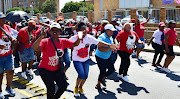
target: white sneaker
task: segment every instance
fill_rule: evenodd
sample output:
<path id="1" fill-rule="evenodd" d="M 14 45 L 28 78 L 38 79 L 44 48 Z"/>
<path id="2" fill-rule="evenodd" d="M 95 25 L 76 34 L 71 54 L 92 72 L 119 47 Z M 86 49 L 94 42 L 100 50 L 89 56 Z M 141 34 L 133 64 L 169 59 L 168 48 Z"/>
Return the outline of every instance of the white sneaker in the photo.
<path id="1" fill-rule="evenodd" d="M 125 76 L 122 78 L 125 82 L 129 82 L 129 80 L 127 76 Z"/>
<path id="2" fill-rule="evenodd" d="M 27 79 L 26 72 L 22 72 L 21 75 L 24 79 Z"/>
<path id="3" fill-rule="evenodd" d="M 117 74 L 117 77 L 122 78 L 123 78 L 123 74 L 119 75 L 121 74 Z"/>
<path id="4" fill-rule="evenodd" d="M 161 70 L 167 73 L 171 73 L 170 69 L 164 67 L 162 68 L 161 69 Z"/>
<path id="5" fill-rule="evenodd" d="M 27 68 L 27 70 L 32 77 L 34 74 L 33 70 L 31 69 L 28 70 Z"/>
<path id="6" fill-rule="evenodd" d="M 178 84 L 178 87 L 180 87 L 180 81 Z"/>

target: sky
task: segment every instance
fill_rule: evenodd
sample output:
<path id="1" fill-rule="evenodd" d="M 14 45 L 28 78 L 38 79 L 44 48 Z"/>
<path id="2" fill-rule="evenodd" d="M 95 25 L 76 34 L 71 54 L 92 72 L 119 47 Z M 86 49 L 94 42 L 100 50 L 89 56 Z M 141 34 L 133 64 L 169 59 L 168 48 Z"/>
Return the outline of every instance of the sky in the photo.
<path id="1" fill-rule="evenodd" d="M 62 9 L 66 3 L 72 1 L 77 2 L 75 1 L 79 2 L 84 0 L 60 0 L 60 9 Z"/>

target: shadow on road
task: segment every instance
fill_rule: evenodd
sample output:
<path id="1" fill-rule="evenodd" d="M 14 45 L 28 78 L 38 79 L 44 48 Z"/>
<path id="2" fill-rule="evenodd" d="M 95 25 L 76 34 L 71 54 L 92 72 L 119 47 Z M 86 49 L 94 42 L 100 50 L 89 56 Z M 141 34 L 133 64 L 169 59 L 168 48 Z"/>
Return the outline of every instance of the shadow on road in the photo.
<path id="1" fill-rule="evenodd" d="M 105 79 L 114 80 L 114 82 L 119 82 L 119 77 L 118 79 L 117 75 L 119 73 L 115 72 L 108 77 Z"/>
<path id="2" fill-rule="evenodd" d="M 162 68 L 156 67 L 155 72 L 160 72 L 158 73 L 166 74 L 166 78 L 167 77 L 174 81 L 180 81 L 180 76 L 173 73 L 177 73 L 177 71 L 172 71 L 171 73 L 167 73 L 163 71 L 159 70 Z"/>
<path id="3" fill-rule="evenodd" d="M 105 89 L 101 90 L 103 91 L 98 91 L 99 93 L 99 95 L 95 96 L 95 99 L 117 99 L 116 95 L 115 97 L 116 94 L 112 92 Z"/>
<path id="4" fill-rule="evenodd" d="M 139 66 L 142 67 L 143 67 L 142 64 L 145 64 L 150 63 L 143 59 L 140 60 L 135 60 L 137 61 Z"/>
<path id="5" fill-rule="evenodd" d="M 117 88 L 118 93 L 126 92 L 130 95 L 138 95 L 138 91 L 139 93 L 142 89 L 143 90 L 145 91 L 143 92 L 150 93 L 146 88 L 142 87 L 137 87 L 135 84 L 124 82 L 121 84 L 120 83 L 120 88 Z"/>

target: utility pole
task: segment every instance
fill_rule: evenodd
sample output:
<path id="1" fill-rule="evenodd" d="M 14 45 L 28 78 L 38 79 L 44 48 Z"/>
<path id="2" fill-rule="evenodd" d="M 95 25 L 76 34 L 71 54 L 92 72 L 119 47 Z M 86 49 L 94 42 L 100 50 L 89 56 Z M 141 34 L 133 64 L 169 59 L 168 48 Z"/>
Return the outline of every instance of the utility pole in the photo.
<path id="1" fill-rule="evenodd" d="M 84 16 L 84 4 L 85 0 L 83 2 L 83 18 Z"/>

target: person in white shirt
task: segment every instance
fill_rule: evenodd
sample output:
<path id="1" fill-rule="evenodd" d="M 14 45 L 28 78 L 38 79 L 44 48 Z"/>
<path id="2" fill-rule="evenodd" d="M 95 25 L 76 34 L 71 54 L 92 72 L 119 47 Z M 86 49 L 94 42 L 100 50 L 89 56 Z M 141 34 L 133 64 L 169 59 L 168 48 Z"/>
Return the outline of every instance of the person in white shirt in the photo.
<path id="1" fill-rule="evenodd" d="M 95 44 L 99 46 L 109 47 L 115 50 L 115 45 L 106 43 L 102 41 L 97 40 L 97 39 L 92 36 L 88 34 L 87 35 L 86 27 L 84 22 L 80 22 L 82 23 L 78 24 L 78 28 L 79 30 L 78 35 L 71 36 L 70 40 L 75 41 L 79 38 L 77 37 L 79 36 L 80 39 L 80 32 L 82 33 L 82 38 L 79 45 L 73 48 L 72 57 L 72 61 L 73 59 L 74 66 L 78 74 L 78 79 L 77 77 L 76 85 L 74 91 L 75 98 L 76 97 L 80 96 L 79 95 L 79 91 L 82 94 L 84 94 L 84 92 L 83 88 L 82 88 L 85 82 L 88 77 L 89 67 L 89 53 L 91 44 Z"/>
<path id="2" fill-rule="evenodd" d="M 164 22 L 160 22 L 159 25 L 159 29 L 155 31 L 152 37 L 151 38 L 149 44 L 148 42 L 148 47 L 152 41 L 152 46 L 155 50 L 154 58 L 153 59 L 152 66 L 158 66 L 162 67 L 160 64 L 161 61 L 164 55 L 164 49 L 163 51 L 164 42 L 163 44 L 164 40 L 164 31 L 165 23 Z M 159 53 L 160 54 L 159 57 L 158 61 L 157 62 L 156 64 L 156 60 Z"/>

